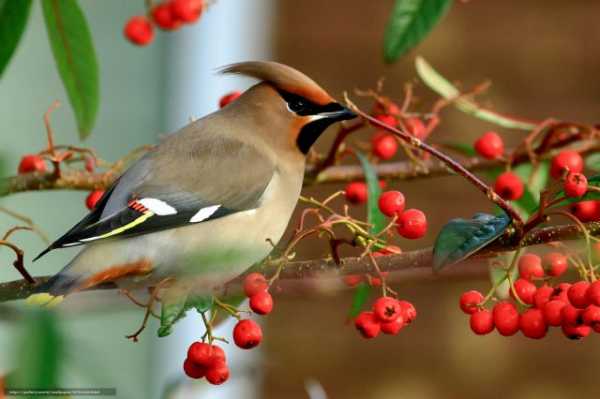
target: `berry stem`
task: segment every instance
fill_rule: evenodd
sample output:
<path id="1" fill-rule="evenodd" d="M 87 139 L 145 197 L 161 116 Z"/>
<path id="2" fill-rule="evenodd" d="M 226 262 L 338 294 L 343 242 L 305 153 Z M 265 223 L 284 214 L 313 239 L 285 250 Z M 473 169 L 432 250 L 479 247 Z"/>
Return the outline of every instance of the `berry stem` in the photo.
<path id="1" fill-rule="evenodd" d="M 465 178 L 489 198 L 493 202 L 505 211 L 511 217 L 514 226 L 521 235 L 523 227 L 523 220 L 516 210 L 506 201 L 499 196 L 495 194 L 492 188 L 452 158 L 444 153 L 405 132 L 388 125 L 372 117 L 361 110 L 346 97 L 346 102 L 349 107 L 360 116 L 379 128 L 387 130 L 411 145 L 430 154 L 438 159 L 451 169 Z"/>

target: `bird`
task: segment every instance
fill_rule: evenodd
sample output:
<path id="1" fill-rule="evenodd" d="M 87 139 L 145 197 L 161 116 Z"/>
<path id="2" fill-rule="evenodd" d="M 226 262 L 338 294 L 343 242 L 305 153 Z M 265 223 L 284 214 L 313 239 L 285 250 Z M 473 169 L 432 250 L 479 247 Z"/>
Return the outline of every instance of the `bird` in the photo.
<path id="1" fill-rule="evenodd" d="M 313 80 L 293 67 L 271 61 L 247 61 L 228 65 L 220 69 L 221 73 L 249 76 L 259 81 L 234 101 L 217 111 L 203 117 L 166 136 L 154 147 L 122 173 L 106 191 L 97 204 L 83 219 L 39 254 L 36 260 L 55 249 L 84 245 L 83 249 L 60 271 L 38 287 L 30 298 L 33 303 L 58 303 L 69 294 L 107 283 L 128 289 L 149 288 L 170 279 L 199 294 L 206 293 L 240 275 L 253 265 L 265 259 L 284 233 L 297 203 L 302 187 L 307 153 L 329 125 L 357 117 L 353 111 L 338 102 Z"/>

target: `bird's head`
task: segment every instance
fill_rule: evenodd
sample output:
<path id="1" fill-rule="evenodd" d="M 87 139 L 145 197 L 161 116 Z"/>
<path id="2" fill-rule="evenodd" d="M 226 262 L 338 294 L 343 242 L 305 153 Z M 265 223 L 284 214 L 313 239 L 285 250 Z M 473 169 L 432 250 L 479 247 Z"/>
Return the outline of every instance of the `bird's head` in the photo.
<path id="1" fill-rule="evenodd" d="M 232 105 L 247 111 L 255 113 L 254 117 L 269 125 L 270 129 L 266 129 L 260 132 L 269 138 L 280 142 L 306 155 L 310 148 L 328 126 L 339 121 L 351 119 L 357 116 L 354 112 L 334 100 L 327 92 L 311 79 L 294 68 L 275 62 L 253 61 L 229 65 L 223 68 L 221 72 L 240 74 L 256 78 L 262 81 L 248 90 L 237 100 Z"/>

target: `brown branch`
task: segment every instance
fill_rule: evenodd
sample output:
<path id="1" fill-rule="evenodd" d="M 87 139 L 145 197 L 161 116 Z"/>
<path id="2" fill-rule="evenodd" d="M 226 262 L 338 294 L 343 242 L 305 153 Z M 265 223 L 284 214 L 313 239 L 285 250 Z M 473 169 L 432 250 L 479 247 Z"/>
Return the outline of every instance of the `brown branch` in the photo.
<path id="1" fill-rule="evenodd" d="M 494 257 L 500 252 L 512 251 L 516 248 L 512 243 L 512 237 L 506 236 L 480 251 L 475 255 L 459 264 L 451 266 L 439 273 L 432 272 L 432 247 L 393 255 L 378 257 L 377 264 L 382 272 L 394 272 L 392 281 L 444 279 L 449 278 L 483 278 L 487 276 L 486 260 Z M 338 275 L 357 274 L 365 274 L 375 272 L 374 266 L 367 257 L 350 257 L 341 259 L 339 265 L 332 259 L 320 259 L 290 262 L 280 273 L 279 278 L 283 280 L 299 280 L 316 277 L 325 272 L 334 272 Z M 580 228 L 576 225 L 564 225 L 537 229 L 528 234 L 522 241 L 522 247 L 538 245 L 552 242 L 578 239 L 583 236 Z M 35 286 L 24 280 L 17 280 L 0 284 L 0 302 L 4 302 L 26 298 L 33 293 L 38 285 L 48 280 L 50 276 L 35 277 Z M 600 235 L 600 222 L 592 222 L 584 225 L 591 235 Z M 263 271 L 268 276 L 275 274 L 278 270 L 277 265 L 267 265 Z M 89 289 L 94 290 L 116 288 L 115 284 L 106 284 Z"/>
<path id="2" fill-rule="evenodd" d="M 13 176 L 0 180 L 0 196 L 29 191 L 50 190 L 81 190 L 88 191 L 107 188 L 120 173 L 112 170 L 101 173 L 92 173 L 81 170 L 68 170 L 63 172 L 57 180 L 52 172 L 42 174 L 38 173 L 33 173 Z M 408 180 L 417 178 L 446 176 L 454 174 L 444 164 L 435 159 L 422 161 L 423 168 L 416 169 L 412 162 L 404 161 L 379 164 L 375 166 L 379 178 L 397 180 Z M 364 174 L 360 165 L 348 165 L 330 166 L 319 173 L 316 165 L 307 165 L 305 185 L 332 183 L 341 183 L 364 179 Z M 478 157 L 470 157 L 461 161 L 462 165 L 471 172 L 479 172 L 505 166 L 504 161 L 488 161 Z M 600 151 L 600 140 L 585 140 L 573 149 L 585 154 Z M 529 161 L 527 154 L 523 152 L 512 161 L 515 166 Z M 552 150 L 539 159 L 549 159 L 560 150 Z"/>

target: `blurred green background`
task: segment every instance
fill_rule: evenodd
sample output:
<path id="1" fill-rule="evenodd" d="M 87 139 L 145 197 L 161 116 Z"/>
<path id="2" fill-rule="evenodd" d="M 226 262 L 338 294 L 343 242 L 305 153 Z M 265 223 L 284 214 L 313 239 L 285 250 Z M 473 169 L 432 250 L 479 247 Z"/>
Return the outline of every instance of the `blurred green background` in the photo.
<path id="1" fill-rule="evenodd" d="M 452 283 L 442 281 L 396 286 L 401 296 L 414 302 L 419 312 L 418 320 L 398 336 L 363 341 L 344 320 L 351 298 L 350 292 L 322 289 L 310 282 L 276 295 L 276 311 L 264 321 L 265 339 L 259 357 L 250 362 L 232 364 L 233 374 L 246 376 L 250 384 L 227 397 L 308 398 L 307 381 L 317 381 L 330 398 L 533 398 L 599 397 L 595 366 L 600 353 L 595 336 L 581 342 L 566 341 L 556 330 L 542 341 L 473 335 L 457 305 L 459 293 L 469 288 L 488 289 L 487 281 Z M 600 89 L 598 52 L 600 1 L 484 1 L 456 2 L 449 14 L 420 47 L 393 66 L 383 65 L 380 42 L 393 1 L 317 0 L 262 2 L 258 0 L 219 0 L 215 8 L 225 3 L 238 8 L 249 25 L 257 24 L 240 4 L 252 1 L 270 6 L 266 29 L 270 31 L 272 59 L 292 65 L 307 73 L 339 98 L 343 90 L 374 87 L 378 78 L 385 76 L 385 91 L 392 97 L 400 100 L 404 82 L 414 80 L 413 55 L 422 54 L 448 79 L 459 81 L 465 89 L 490 78 L 494 84 L 482 101 L 503 112 L 536 119 L 551 117 L 597 122 Z M 142 12 L 143 0 L 86 0 L 81 3 L 88 18 L 100 61 L 102 103 L 95 131 L 85 145 L 95 147 L 104 158 L 114 160 L 182 123 L 181 117 L 174 122 L 174 113 L 196 115 L 207 110 L 190 102 L 179 109 L 169 106 L 173 93 L 165 87 L 191 60 L 171 50 L 175 39 L 185 39 L 190 48 L 210 48 L 205 57 L 222 58 L 218 36 L 200 35 L 198 29 L 159 36 L 151 46 L 142 49 L 133 47 L 121 37 L 122 26 L 128 17 Z M 121 398 L 158 398 L 160 382 L 155 370 L 180 364 L 181 352 L 157 351 L 153 325 L 136 345 L 123 338 L 136 328 L 143 314 L 121 300 L 115 305 L 105 296 L 83 295 L 62 316 L 72 355 L 66 362 L 65 386 L 115 386 Z M 23 153 L 37 151 L 45 145 L 42 115 L 55 98 L 63 103 L 51 120 L 59 143 L 77 143 L 76 127 L 50 53 L 39 6 L 34 6 L 30 23 L 15 56 L 0 82 L 0 127 L 3 133 L 0 152 L 11 174 Z M 405 193 L 409 204 L 427 211 L 431 230 L 424 241 L 396 243 L 406 250 L 428 245 L 447 219 L 490 209 L 484 198 L 457 177 L 391 184 Z M 30 216 L 51 238 L 59 235 L 85 214 L 82 192 L 23 193 L 0 200 L 2 205 Z M 431 141 L 459 140 L 469 143 L 491 126 L 449 109 Z M 33 274 L 48 274 L 64 266 L 77 249 L 58 251 L 28 267 Z M 11 323 L 0 324 L 0 370 L 10 369 L 16 331 Z M 37 238 L 22 231 L 15 236 L 30 260 L 45 245 Z M 209 11 L 198 24 L 219 25 L 221 32 L 235 28 L 229 19 L 218 19 L 217 9 Z M 324 244 L 312 241 L 302 246 L 303 258 L 319 258 L 328 250 Z M 222 387 L 179 394 L 179 397 L 224 398 Z M 12 259 L 7 250 L 1 250 L 3 267 L 0 271 L 2 281 L 19 277 L 9 266 Z M 426 110 L 434 95 L 418 85 L 418 110 Z M 247 48 L 239 57 L 252 58 L 256 35 L 247 34 L 239 46 Z M 498 130 L 511 144 L 519 141 L 524 133 Z M 330 186 L 306 190 L 318 197 L 342 187 Z M 325 149 L 333 137 L 331 133 L 321 140 L 318 148 Z M 2 230 L 15 223 L 2 215 Z M 160 343 L 167 348 L 179 337 L 170 337 Z M 254 356 L 237 350 L 235 360 Z M 201 70 L 205 79 L 218 79 Z"/>

